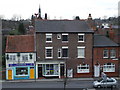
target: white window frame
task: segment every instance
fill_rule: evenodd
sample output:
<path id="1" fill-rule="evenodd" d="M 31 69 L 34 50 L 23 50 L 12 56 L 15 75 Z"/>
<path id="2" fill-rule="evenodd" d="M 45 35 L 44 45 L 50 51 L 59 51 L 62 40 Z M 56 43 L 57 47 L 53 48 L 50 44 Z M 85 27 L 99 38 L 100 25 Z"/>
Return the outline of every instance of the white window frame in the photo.
<path id="1" fill-rule="evenodd" d="M 107 49 L 105 49 L 104 48 L 103 53 L 103 58 L 108 58 L 109 56 L 109 50 Z M 105 52 L 105 50 L 107 51 L 107 56 L 104 56 Z"/>
<path id="2" fill-rule="evenodd" d="M 116 58 L 116 49 L 111 49 L 110 52 L 110 58 Z"/>
<path id="3" fill-rule="evenodd" d="M 52 41 L 52 33 L 46 33 L 46 43 L 51 43 Z M 47 36 L 51 36 L 51 41 L 47 41 Z"/>
<path id="4" fill-rule="evenodd" d="M 115 64 L 113 63 L 110 64 L 112 65 L 106 65 L 109 63 L 105 63 L 103 66 L 103 72 L 115 72 Z"/>
<path id="5" fill-rule="evenodd" d="M 62 36 L 62 42 L 66 42 L 65 43 L 69 41 L 63 41 L 63 35 L 67 35 L 67 37 L 68 37 L 68 33 L 63 33 Z M 67 39 L 68 39 L 68 38 L 67 38 Z"/>
<path id="6" fill-rule="evenodd" d="M 9 60 L 12 61 L 16 61 L 16 55 L 9 55 Z"/>
<path id="7" fill-rule="evenodd" d="M 85 46 L 78 46 L 77 49 L 77 58 L 85 58 Z M 84 56 L 79 56 L 78 49 L 84 49 Z"/>
<path id="8" fill-rule="evenodd" d="M 85 34 L 80 33 L 82 34 L 80 34 L 79 32 L 78 37 L 78 42 L 85 42 Z M 83 36 L 83 40 L 81 41 L 79 41 L 79 36 Z"/>
<path id="9" fill-rule="evenodd" d="M 58 48 L 58 58 L 61 58 L 62 56 L 62 49 L 60 48 Z M 60 53 L 60 57 L 59 55 Z"/>
<path id="10" fill-rule="evenodd" d="M 58 64 L 45 64 L 43 65 L 44 68 L 42 70 L 43 70 L 43 76 L 59 76 L 59 65 Z M 48 71 L 46 67 L 46 65 L 53 65 L 53 69 L 52 71 L 54 74 L 49 74 L 50 73 L 50 66 L 49 66 Z M 55 73 L 57 73 L 55 74 Z"/>
<path id="11" fill-rule="evenodd" d="M 84 64 L 81 64 L 77 66 L 77 73 L 89 73 L 90 71 L 89 65 L 88 64 L 82 65 Z M 87 68 L 85 69 L 80 69 L 84 67 L 85 67 Z"/>
<path id="12" fill-rule="evenodd" d="M 29 56 L 26 54 L 24 55 L 22 55 L 22 61 L 28 61 L 29 60 Z"/>
<path id="13" fill-rule="evenodd" d="M 57 39 L 61 39 L 61 34 L 57 34 Z"/>
<path id="14" fill-rule="evenodd" d="M 17 75 L 16 74 L 15 72 L 15 76 L 28 76 L 29 75 L 28 68 L 29 67 L 15 67 L 18 68 L 27 68 L 27 74 Z"/>
<path id="15" fill-rule="evenodd" d="M 51 59 L 53 58 L 53 47 L 45 47 L 45 58 L 48 59 L 48 58 Z M 51 57 L 47 57 L 47 49 L 51 49 L 52 50 L 51 53 L 52 56 Z"/>
<path id="16" fill-rule="evenodd" d="M 63 52 L 62 54 L 63 50 L 64 49 L 68 49 L 68 46 L 63 46 L 61 51 L 62 55 L 61 53 L 63 59 L 64 58 L 68 58 L 69 56 L 67 54 L 67 57 L 63 57 Z M 69 53 L 68 52 L 68 54 L 69 54 Z"/>

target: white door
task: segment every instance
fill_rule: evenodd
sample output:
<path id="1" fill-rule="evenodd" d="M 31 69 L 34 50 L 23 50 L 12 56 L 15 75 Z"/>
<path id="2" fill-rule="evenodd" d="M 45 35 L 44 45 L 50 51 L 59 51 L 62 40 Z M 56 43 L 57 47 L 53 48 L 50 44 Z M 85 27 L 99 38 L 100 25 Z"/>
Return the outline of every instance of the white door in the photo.
<path id="1" fill-rule="evenodd" d="M 99 77 L 100 75 L 100 65 L 94 65 L 94 77 Z"/>
<path id="2" fill-rule="evenodd" d="M 67 77 L 73 77 L 73 69 L 68 69 L 67 73 Z"/>

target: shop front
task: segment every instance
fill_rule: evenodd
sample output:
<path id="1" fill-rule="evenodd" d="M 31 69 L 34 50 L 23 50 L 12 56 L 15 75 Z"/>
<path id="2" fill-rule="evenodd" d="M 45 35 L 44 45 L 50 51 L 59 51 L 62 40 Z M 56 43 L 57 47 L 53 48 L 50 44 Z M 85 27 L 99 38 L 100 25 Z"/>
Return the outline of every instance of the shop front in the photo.
<path id="1" fill-rule="evenodd" d="M 19 64 L 9 64 L 9 67 L 7 68 L 6 77 L 7 80 L 12 80 L 25 79 L 34 79 L 35 77 L 35 71 L 34 64 L 32 63 L 22 63 L 24 64 L 21 63 Z"/>
<path id="2" fill-rule="evenodd" d="M 58 78 L 61 78 L 61 76 L 64 76 L 65 70 L 64 64 L 58 63 L 46 63 L 42 64 L 44 63 L 39 64 L 41 63 L 37 64 L 37 75 L 38 73 L 37 77 L 38 79 L 41 78 L 56 78 L 54 77 Z"/>

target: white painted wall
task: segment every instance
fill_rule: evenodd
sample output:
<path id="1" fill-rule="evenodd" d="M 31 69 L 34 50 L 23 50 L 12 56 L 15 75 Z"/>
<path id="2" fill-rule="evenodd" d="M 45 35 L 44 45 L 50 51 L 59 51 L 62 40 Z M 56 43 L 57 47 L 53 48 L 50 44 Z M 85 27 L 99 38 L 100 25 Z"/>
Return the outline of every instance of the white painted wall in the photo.
<path id="1" fill-rule="evenodd" d="M 16 56 L 16 60 L 11 60 L 7 59 L 9 60 L 6 59 L 6 68 L 10 67 L 7 65 L 11 64 L 24 63 L 34 63 L 35 60 L 36 62 L 36 53 L 20 53 L 20 57 L 18 59 L 17 53 L 9 53 L 4 54 L 7 56 L 7 54 L 10 56 L 11 55 L 15 55 Z M 23 61 L 22 59 L 22 55 L 28 55 L 28 61 Z M 29 54 L 32 54 L 32 58 L 31 60 Z"/>

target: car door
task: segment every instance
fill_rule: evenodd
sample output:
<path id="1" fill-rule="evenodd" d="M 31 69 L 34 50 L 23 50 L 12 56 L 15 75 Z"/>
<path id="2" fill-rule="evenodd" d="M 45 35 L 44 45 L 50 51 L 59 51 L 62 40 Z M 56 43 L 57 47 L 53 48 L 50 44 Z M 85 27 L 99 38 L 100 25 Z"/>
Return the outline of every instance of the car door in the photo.
<path id="1" fill-rule="evenodd" d="M 101 83 L 102 88 L 103 87 L 107 87 L 107 81 L 102 80 Z"/>

